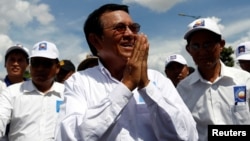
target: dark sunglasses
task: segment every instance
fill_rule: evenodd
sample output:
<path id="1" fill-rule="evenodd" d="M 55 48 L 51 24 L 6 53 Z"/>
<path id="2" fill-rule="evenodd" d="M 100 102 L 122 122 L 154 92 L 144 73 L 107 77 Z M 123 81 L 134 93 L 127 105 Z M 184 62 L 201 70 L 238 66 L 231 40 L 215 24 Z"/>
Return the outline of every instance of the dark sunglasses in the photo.
<path id="1" fill-rule="evenodd" d="M 47 59 L 42 60 L 38 59 L 31 59 L 30 63 L 31 67 L 37 67 L 41 66 L 45 68 L 50 68 L 59 61 Z"/>
<path id="2" fill-rule="evenodd" d="M 105 28 L 105 29 L 112 28 L 112 29 L 122 33 L 126 31 L 127 27 L 134 33 L 138 33 L 140 30 L 140 24 L 136 23 L 133 23 L 129 25 L 127 25 L 123 23 L 119 23 L 115 25 L 110 27 Z"/>

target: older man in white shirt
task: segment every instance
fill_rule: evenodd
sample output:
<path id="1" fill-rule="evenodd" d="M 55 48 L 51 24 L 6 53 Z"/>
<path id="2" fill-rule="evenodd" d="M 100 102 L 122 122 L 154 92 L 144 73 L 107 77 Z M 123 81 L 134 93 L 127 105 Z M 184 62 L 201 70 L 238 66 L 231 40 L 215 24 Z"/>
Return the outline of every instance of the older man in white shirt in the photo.
<path id="1" fill-rule="evenodd" d="M 106 4 L 95 10 L 86 20 L 84 28 L 85 34 L 93 55 L 98 56 L 98 65 L 75 73 L 70 78 L 65 81 L 65 99 L 60 111 L 58 125 L 56 129 L 56 141 L 196 141 L 197 137 L 196 124 L 190 112 L 182 100 L 171 81 L 160 72 L 147 68 L 147 63 L 149 44 L 146 35 L 138 33 L 140 29 L 139 23 L 134 23 L 128 13 L 127 5 L 111 4 Z"/>

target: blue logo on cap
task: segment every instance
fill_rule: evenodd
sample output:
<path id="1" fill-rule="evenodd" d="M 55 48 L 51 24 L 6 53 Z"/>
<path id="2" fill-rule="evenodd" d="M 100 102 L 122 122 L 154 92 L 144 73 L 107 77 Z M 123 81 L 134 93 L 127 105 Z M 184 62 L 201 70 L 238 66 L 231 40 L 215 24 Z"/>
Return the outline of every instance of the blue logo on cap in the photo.
<path id="1" fill-rule="evenodd" d="M 193 27 L 194 28 L 202 26 L 205 26 L 205 21 L 203 20 L 199 20 L 198 22 L 197 20 Z"/>
<path id="2" fill-rule="evenodd" d="M 245 46 L 243 45 L 244 46 L 240 46 L 239 45 L 238 50 L 239 55 L 240 53 L 244 53 L 245 51 Z"/>
<path id="3" fill-rule="evenodd" d="M 47 43 L 40 43 L 39 46 L 38 50 L 47 50 Z"/>
<path id="4" fill-rule="evenodd" d="M 176 55 L 172 55 L 171 57 L 170 55 L 170 60 L 174 60 L 178 57 Z"/>

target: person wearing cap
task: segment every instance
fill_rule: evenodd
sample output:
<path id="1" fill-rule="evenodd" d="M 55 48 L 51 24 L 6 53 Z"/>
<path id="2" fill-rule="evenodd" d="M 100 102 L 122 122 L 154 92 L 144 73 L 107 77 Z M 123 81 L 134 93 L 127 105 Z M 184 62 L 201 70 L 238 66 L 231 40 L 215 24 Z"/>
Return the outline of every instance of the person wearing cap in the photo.
<path id="1" fill-rule="evenodd" d="M 127 5 L 109 3 L 99 7 L 90 14 L 87 18 L 84 25 L 84 32 L 92 54 L 98 57 L 98 65 L 75 73 L 65 81 L 65 100 L 61 107 L 58 122 L 56 129 L 56 141 L 139 141 L 195 141 L 198 137 L 194 120 L 190 112 L 182 100 L 172 82 L 160 72 L 147 68 L 147 61 L 149 48 L 149 44 L 146 34 L 139 33 L 140 25 L 132 20 L 129 14 Z"/>
<path id="2" fill-rule="evenodd" d="M 58 74 L 56 75 L 56 79 L 55 79 L 57 82 L 64 83 L 64 81 L 68 79 L 75 71 L 75 67 L 71 60 L 63 59 L 65 60 L 62 60 L 59 62 L 60 66 L 60 70 Z"/>
<path id="3" fill-rule="evenodd" d="M 168 78 L 172 81 L 175 86 L 176 87 L 178 83 L 189 75 L 189 67 L 188 67 L 186 59 L 181 55 L 179 54 L 173 54 L 169 56 L 168 56 L 165 63 L 165 73 Z"/>
<path id="4" fill-rule="evenodd" d="M 12 84 L 20 82 L 27 80 L 28 79 L 24 77 L 24 74 L 29 64 L 29 50 L 25 47 L 19 44 L 17 44 L 17 45 L 9 47 L 6 52 L 5 55 L 5 66 L 7 73 L 7 74 L 4 79 L 0 79 L 1 83 L 3 84 L 1 89 L 0 90 L 0 91 L 5 88 L 11 85 Z"/>
<path id="5" fill-rule="evenodd" d="M 2 91 L 0 95 L 0 140 L 5 133 L 6 125 L 10 123 L 10 127 L 8 137 L 9 141 L 31 141 L 42 140 L 40 141 L 54 140 L 54 133 L 55 127 L 60 105 L 62 102 L 64 97 L 63 95 L 64 85 L 60 83 L 54 81 L 56 75 L 59 71 L 60 67 L 59 62 L 59 53 L 57 48 L 55 44 L 47 41 L 42 41 L 35 44 L 31 50 L 30 61 L 30 74 L 32 79 L 19 83 L 13 84 Z"/>
<path id="6" fill-rule="evenodd" d="M 239 44 L 235 50 L 236 58 L 238 64 L 240 65 L 241 69 L 246 70 L 244 71 L 250 72 L 250 41 L 245 41 L 247 42 L 243 42 Z"/>
<path id="7" fill-rule="evenodd" d="M 185 33 L 184 38 L 187 42 L 186 47 L 187 52 L 190 54 L 197 67 L 197 69 L 189 76 L 183 80 L 177 85 L 177 89 L 186 104 L 191 112 L 197 124 L 197 128 L 199 135 L 199 141 L 208 141 L 208 125 L 235 125 L 250 124 L 249 100 L 250 84 L 250 75 L 248 72 L 232 67 L 226 66 L 220 59 L 220 55 L 225 45 L 225 41 L 222 37 L 222 34 L 217 23 L 211 19 L 207 18 L 202 18 L 193 21 L 188 26 L 188 31 Z"/>
<path id="8" fill-rule="evenodd" d="M 28 78 L 26 78 L 25 79 L 24 74 L 26 70 L 29 65 L 29 51 L 25 46 L 24 48 L 21 44 L 17 44 L 8 48 L 5 54 L 5 63 L 4 67 L 6 68 L 7 74 L 4 79 L 0 79 L 0 92 L 7 87 L 13 84 L 28 80 Z M 9 124 L 6 129 L 6 137 L 7 137 L 9 129 Z"/>

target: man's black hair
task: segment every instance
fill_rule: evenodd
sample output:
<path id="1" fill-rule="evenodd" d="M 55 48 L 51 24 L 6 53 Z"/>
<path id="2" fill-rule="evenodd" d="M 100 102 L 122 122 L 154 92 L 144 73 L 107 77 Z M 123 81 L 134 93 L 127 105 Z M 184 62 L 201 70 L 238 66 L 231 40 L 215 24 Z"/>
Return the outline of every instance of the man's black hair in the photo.
<path id="1" fill-rule="evenodd" d="M 92 33 L 96 34 L 97 36 L 101 37 L 101 36 L 103 32 L 103 28 L 102 23 L 100 19 L 100 18 L 104 13 L 119 10 L 121 10 L 126 12 L 129 13 L 128 6 L 126 5 L 116 4 L 112 4 L 112 3 L 110 4 L 106 4 L 93 11 L 88 17 L 85 22 L 83 29 L 85 34 L 85 37 L 89 46 L 90 50 L 91 51 L 93 55 L 97 56 L 97 51 L 93 45 L 90 42 L 88 38 L 89 34 Z"/>

